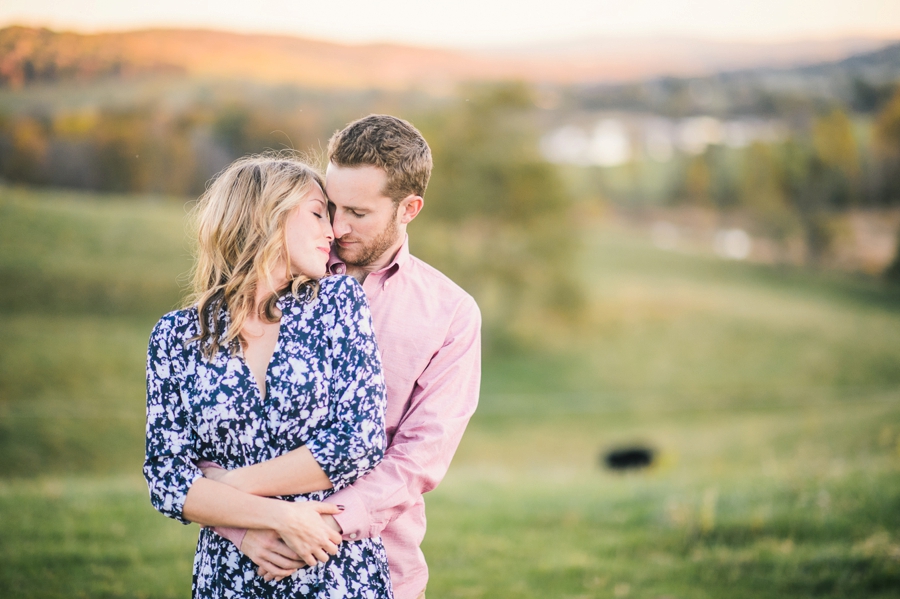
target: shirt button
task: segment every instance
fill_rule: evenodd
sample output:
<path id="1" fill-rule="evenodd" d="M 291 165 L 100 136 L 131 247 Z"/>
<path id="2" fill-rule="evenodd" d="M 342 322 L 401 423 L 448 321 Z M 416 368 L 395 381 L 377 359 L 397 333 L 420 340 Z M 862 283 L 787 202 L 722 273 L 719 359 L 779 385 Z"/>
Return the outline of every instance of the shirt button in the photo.
<path id="1" fill-rule="evenodd" d="M 355 539 L 357 538 L 357 534 L 355 533 L 351 533 L 348 538 Z"/>

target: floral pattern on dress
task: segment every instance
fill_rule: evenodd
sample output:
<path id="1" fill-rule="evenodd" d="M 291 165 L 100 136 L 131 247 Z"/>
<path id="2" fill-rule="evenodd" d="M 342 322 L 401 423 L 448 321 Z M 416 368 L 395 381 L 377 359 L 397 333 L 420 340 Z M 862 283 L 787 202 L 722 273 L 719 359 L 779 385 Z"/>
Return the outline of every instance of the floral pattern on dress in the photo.
<path id="1" fill-rule="evenodd" d="M 254 378 L 241 353 L 222 348 L 209 361 L 202 356 L 198 342 L 187 342 L 199 332 L 197 308 L 175 311 L 160 319 L 149 340 L 147 371 L 147 434 L 144 470 L 153 506 L 162 513 L 187 524 L 182 512 L 188 489 L 202 474 L 195 463 L 204 459 L 232 469 L 267 461 L 305 444 L 334 485 L 334 489 L 281 498 L 289 501 L 320 500 L 369 472 L 381 461 L 385 446 L 384 416 L 385 392 L 382 369 L 368 305 L 362 287 L 352 278 L 340 276 L 322 279 L 317 297 L 308 301 L 287 294 L 277 301 L 282 314 L 278 340 L 266 374 L 266 396 L 263 400 Z M 230 597 L 352 597 L 381 598 L 391 596 L 387 559 L 380 538 L 343 542 L 328 562 L 304 569 L 279 582 L 267 582 L 256 574 L 256 566 L 230 542 L 205 527 L 200 532 L 194 564 L 193 596 L 207 598 Z M 228 316 L 224 309 L 218 317 L 227 328 Z"/>

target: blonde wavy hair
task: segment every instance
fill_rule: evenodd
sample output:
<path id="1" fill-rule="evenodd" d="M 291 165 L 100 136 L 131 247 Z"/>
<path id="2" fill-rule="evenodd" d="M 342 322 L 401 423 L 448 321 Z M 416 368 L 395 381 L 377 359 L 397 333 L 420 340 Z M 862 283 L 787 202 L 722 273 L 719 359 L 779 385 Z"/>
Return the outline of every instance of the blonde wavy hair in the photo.
<path id="1" fill-rule="evenodd" d="M 246 342 L 242 334 L 248 318 L 259 308 L 261 317 L 269 322 L 277 322 L 280 317 L 276 305 L 278 298 L 290 291 L 299 298 L 302 290 L 312 299 L 318 291 L 318 282 L 303 275 L 293 277 L 290 271 L 285 234 L 285 223 L 290 212 L 299 205 L 314 184 L 324 189 L 323 179 L 315 169 L 290 154 L 263 154 L 241 158 L 220 172 L 199 200 L 193 212 L 197 236 L 196 260 L 193 272 L 192 292 L 186 306 L 196 306 L 199 314 L 200 333 L 190 341 L 199 341 L 204 355 L 209 359 L 224 345 L 235 351 Z M 289 284 L 275 291 L 258 308 L 255 304 L 256 291 L 261 282 L 275 290 L 275 276 L 277 268 L 284 268 Z M 225 331 L 218 316 L 224 308 L 231 322 Z"/>

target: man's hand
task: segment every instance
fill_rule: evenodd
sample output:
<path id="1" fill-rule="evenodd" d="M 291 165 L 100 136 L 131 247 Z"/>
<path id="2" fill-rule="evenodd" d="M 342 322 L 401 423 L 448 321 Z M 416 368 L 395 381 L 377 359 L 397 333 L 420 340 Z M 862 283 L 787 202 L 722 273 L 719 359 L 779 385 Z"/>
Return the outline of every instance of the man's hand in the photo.
<path id="1" fill-rule="evenodd" d="M 274 528 L 279 537 L 309 566 L 314 566 L 319 562 L 326 562 L 330 555 L 337 555 L 338 545 L 342 542 L 341 535 L 322 520 L 321 515 L 340 513 L 341 508 L 330 504 L 313 501 L 302 501 L 300 502 L 279 502 L 278 513 L 274 514 L 275 518 Z"/>
<path id="2" fill-rule="evenodd" d="M 274 531 L 264 530 L 249 530 L 240 548 L 251 560 L 259 566 L 257 573 L 267 581 L 280 580 L 292 574 L 298 569 L 307 565 L 282 541 Z M 321 516 L 325 524 L 340 534 L 343 530 L 331 514 L 322 514 Z"/>
<path id="3" fill-rule="evenodd" d="M 200 468 L 205 478 L 219 482 L 226 482 L 222 480 L 229 472 L 229 471 L 211 462 L 200 462 Z"/>
<path id="4" fill-rule="evenodd" d="M 321 516 L 325 524 L 330 528 L 339 534 L 342 534 L 343 531 L 341 526 L 333 516 L 329 514 L 322 514 Z M 343 506 L 339 506 L 338 505 L 339 509 L 343 509 Z"/>
<path id="5" fill-rule="evenodd" d="M 270 530 L 249 529 L 244 537 L 239 550 L 245 554 L 258 566 L 258 574 L 263 577 L 266 581 L 279 580 L 289 576 L 299 569 L 307 565 L 294 551 L 290 549 L 274 531 Z"/>

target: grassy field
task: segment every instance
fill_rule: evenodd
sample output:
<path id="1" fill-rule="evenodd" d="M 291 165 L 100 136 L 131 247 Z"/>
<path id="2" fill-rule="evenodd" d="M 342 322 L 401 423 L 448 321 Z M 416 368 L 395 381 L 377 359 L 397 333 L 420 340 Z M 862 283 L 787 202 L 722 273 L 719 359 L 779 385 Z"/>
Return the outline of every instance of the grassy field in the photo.
<path id="1" fill-rule="evenodd" d="M 547 338 L 541 350 L 487 359 L 481 404 L 445 482 L 428 497 L 429 530 L 424 549 L 431 567 L 430 597 L 629 597 L 634 598 L 897 597 L 900 577 L 900 296 L 872 281 L 723 262 L 706 256 L 659 252 L 643 238 L 607 224 L 585 229 L 587 251 L 579 268 L 591 288 L 591 310 L 577 337 Z M 191 262 L 184 241 L 184 202 L 162 198 L 97 196 L 0 188 L 0 411 L 0 597 L 187 597 L 195 532 L 152 511 L 139 472 L 143 447 L 143 367 L 146 339 L 155 320 L 179 301 L 178 281 Z M 619 476 L 601 468 L 600 457 L 610 447 L 634 441 L 655 447 L 660 459 L 647 471 Z"/>

